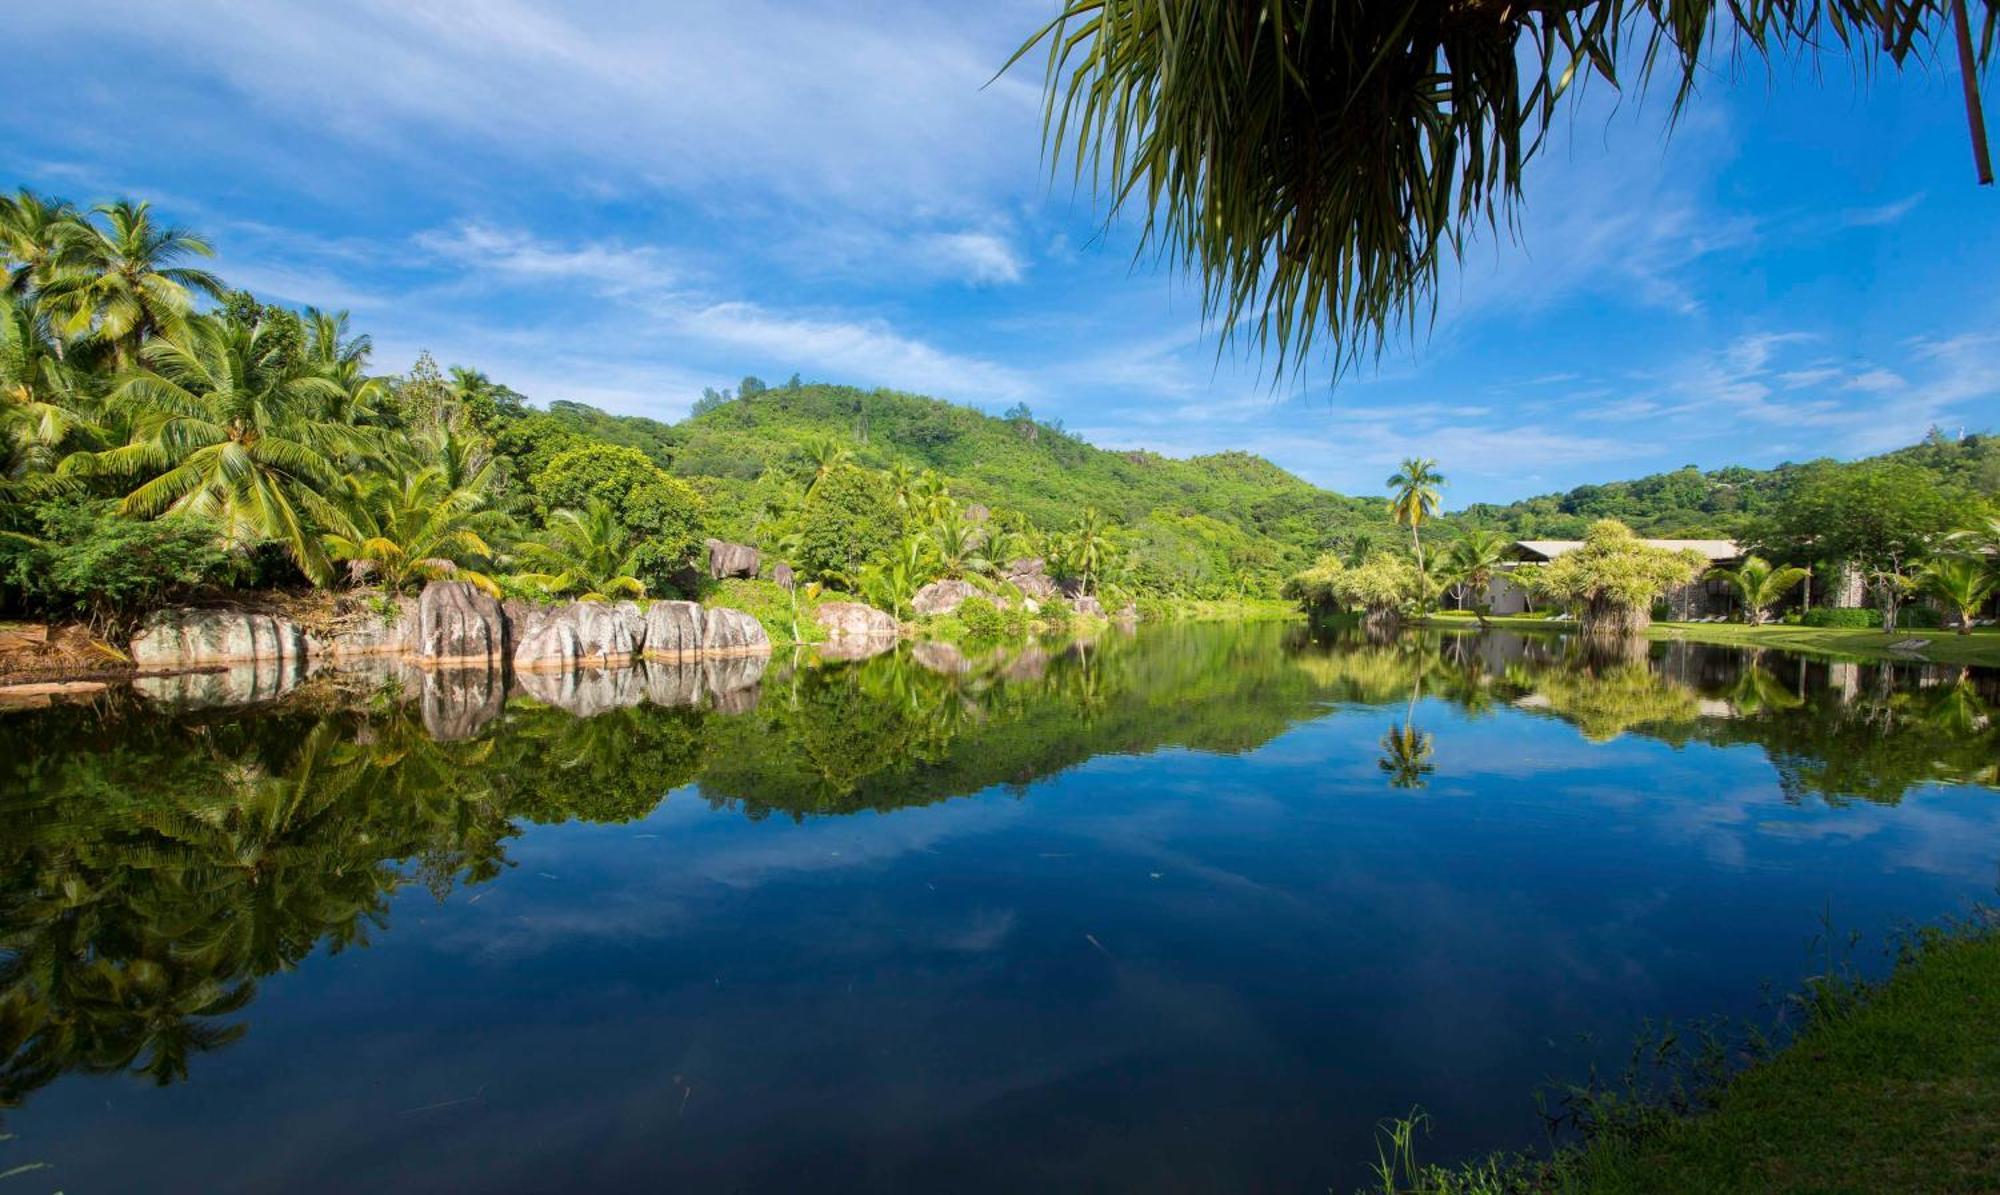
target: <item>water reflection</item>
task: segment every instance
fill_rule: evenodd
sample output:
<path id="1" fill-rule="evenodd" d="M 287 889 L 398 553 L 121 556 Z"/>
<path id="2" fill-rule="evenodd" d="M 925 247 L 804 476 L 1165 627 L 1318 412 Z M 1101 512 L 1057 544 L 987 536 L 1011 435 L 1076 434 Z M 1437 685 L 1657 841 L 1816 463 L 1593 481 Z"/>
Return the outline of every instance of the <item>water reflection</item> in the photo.
<path id="1" fill-rule="evenodd" d="M 234 678 L 9 716 L 0 731 L 0 1107 L 11 1108 L 64 1074 L 131 1072 L 163 1085 L 188 1077 L 202 1056 L 240 1039 L 260 983 L 314 954 L 364 946 L 388 929 L 393 895 L 419 885 L 441 900 L 509 869 L 508 844 L 532 825 L 633 822 L 683 788 L 718 809 L 798 819 L 927 805 L 1000 787 L 1013 792 L 1096 757 L 1184 748 L 1223 755 L 1254 751 L 1301 723 L 1379 709 L 1394 711 L 1373 767 L 1390 790 L 1420 791 L 1452 777 L 1441 750 L 1464 718 L 1526 717 L 1564 722 L 1585 745 L 1640 739 L 1761 749 L 1788 801 L 1895 803 L 1920 784 L 1997 784 L 1994 674 L 1910 663 L 1854 665 L 1678 644 L 1613 652 L 1571 641 L 1493 633 L 1361 638 L 1294 627 L 1164 628 L 1092 642 L 1029 646 L 978 656 L 931 646 L 789 658 L 532 675 L 394 669 L 294 680 L 285 701 L 247 710 L 217 710 Z"/>

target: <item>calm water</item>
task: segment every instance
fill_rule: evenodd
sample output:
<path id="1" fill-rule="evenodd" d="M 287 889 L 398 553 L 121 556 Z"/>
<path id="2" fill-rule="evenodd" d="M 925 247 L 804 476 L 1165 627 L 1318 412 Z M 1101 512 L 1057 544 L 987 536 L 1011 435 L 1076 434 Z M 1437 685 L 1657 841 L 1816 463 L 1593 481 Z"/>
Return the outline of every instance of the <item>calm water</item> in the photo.
<path id="1" fill-rule="evenodd" d="M 1796 983 L 1823 915 L 1870 938 L 1992 898 L 2000 859 L 1995 674 L 1914 666 L 1854 667 L 1675 645 L 1638 658 L 1585 658 L 1569 643 L 1504 635 L 1339 644 L 1281 626 L 1169 628 L 967 666 L 939 652 L 711 675 L 678 670 L 553 682 L 510 697 L 488 677 L 407 678 L 387 693 L 319 678 L 274 705 L 169 714 L 139 698 L 0 716 L 0 1115 L 0 1166 L 51 1162 L 6 1189 L 69 1192 L 712 1190 L 1350 1190 L 1364 1179 L 1374 1122 L 1420 1103 L 1434 1115 L 1433 1159 L 1536 1141 L 1535 1086 L 1612 1063 L 1646 1018 L 1764 1014 L 1765 986 Z"/>

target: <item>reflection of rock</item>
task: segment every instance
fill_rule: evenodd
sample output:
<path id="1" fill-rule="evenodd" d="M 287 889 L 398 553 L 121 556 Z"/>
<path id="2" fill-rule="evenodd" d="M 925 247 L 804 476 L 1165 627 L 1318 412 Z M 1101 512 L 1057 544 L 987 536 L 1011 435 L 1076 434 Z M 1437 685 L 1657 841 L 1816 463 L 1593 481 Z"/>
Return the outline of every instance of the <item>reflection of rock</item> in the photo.
<path id="1" fill-rule="evenodd" d="M 416 669 L 415 683 L 419 686 L 419 701 L 422 719 L 428 734 L 437 741 L 454 741 L 472 738 L 503 712 L 507 695 L 503 665 L 496 659 L 481 665 Z"/>
<path id="2" fill-rule="evenodd" d="M 713 539 L 706 540 L 710 577 L 718 580 L 728 577 L 755 578 L 759 565 L 759 554 L 756 548 Z"/>
<path id="3" fill-rule="evenodd" d="M 652 704 L 670 708 L 691 707 L 699 704 L 704 690 L 701 664 L 691 662 L 673 662 L 649 659 L 642 666 L 646 699 Z"/>
<path id="4" fill-rule="evenodd" d="M 866 659 L 891 650 L 896 646 L 897 638 L 876 635 L 872 636 L 852 636 L 837 638 L 815 645 L 814 650 L 818 659 L 827 662 L 842 662 Z"/>
<path id="5" fill-rule="evenodd" d="M 953 613 L 966 599 L 982 595 L 981 591 L 967 581 L 946 579 L 932 582 L 917 590 L 911 600 L 912 609 L 919 615 L 940 615 Z"/>
<path id="6" fill-rule="evenodd" d="M 637 666 L 607 667 L 592 666 L 559 672 L 522 672 L 517 676 L 521 687 L 534 698 L 578 717 L 588 718 L 613 710 L 637 705 L 648 697 L 647 673 Z"/>
<path id="7" fill-rule="evenodd" d="M 171 609 L 154 613 L 132 640 L 130 655 L 140 670 L 197 667 L 211 664 L 257 662 L 302 664 L 308 647 L 303 631 L 290 620 L 268 614 L 232 609 Z"/>
<path id="8" fill-rule="evenodd" d="M 899 632 L 899 623 L 892 615 L 861 603 L 845 602 L 831 602 L 820 605 L 815 612 L 815 620 L 833 638 L 860 637 L 885 637 L 893 639 Z"/>
<path id="9" fill-rule="evenodd" d="M 970 671 L 970 663 L 964 655 L 955 645 L 944 642 L 927 641 L 915 645 L 912 649 L 911 656 L 916 663 L 933 672 L 949 675 L 960 675 Z"/>
<path id="10" fill-rule="evenodd" d="M 646 633 L 646 621 L 635 606 L 628 603 L 577 602 L 547 610 L 537 621 L 532 631 L 521 638 L 512 660 L 517 671 L 572 670 L 580 666 L 613 667 L 629 665 L 637 656 Z"/>
<path id="11" fill-rule="evenodd" d="M 1011 681 L 1041 680 L 1044 676 L 1049 658 L 1048 653 L 1038 647 L 1032 645 L 1022 649 L 1002 670 L 1002 676 Z"/>
<path id="12" fill-rule="evenodd" d="M 767 660 L 761 656 L 738 656 L 730 658 L 712 659 L 703 664 L 703 681 L 716 710 L 726 714 L 741 714 L 755 708 L 761 695 L 761 683 Z"/>
<path id="13" fill-rule="evenodd" d="M 283 659 L 261 660 L 234 664 L 217 671 L 136 678 L 133 683 L 135 690 L 148 699 L 175 710 L 192 710 L 241 705 L 273 700 L 293 690 L 306 676 L 304 656 L 297 655 Z"/>
<path id="14" fill-rule="evenodd" d="M 498 601 L 467 582 L 433 581 L 426 586 L 419 599 L 416 634 L 409 648 L 421 662 L 431 666 L 453 663 L 481 663 L 502 658 L 508 641 L 506 619 Z"/>

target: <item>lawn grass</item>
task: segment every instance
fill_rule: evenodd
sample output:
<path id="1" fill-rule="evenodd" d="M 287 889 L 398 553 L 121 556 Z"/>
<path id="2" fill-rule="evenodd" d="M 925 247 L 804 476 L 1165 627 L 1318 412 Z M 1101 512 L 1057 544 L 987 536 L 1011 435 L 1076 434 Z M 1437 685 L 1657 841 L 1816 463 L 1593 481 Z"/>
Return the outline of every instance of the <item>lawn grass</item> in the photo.
<path id="1" fill-rule="evenodd" d="M 1855 660 L 1916 660 L 1940 663 L 2000 666 L 2000 628 L 1983 628 L 1962 636 L 1950 630 L 1914 630 L 1886 633 L 1876 630 L 1808 627 L 1782 624 L 1696 623 L 1654 622 L 1647 634 L 1653 640 L 1682 640 L 1730 646 L 1771 648 Z M 1552 621 L 1540 615 L 1492 616 L 1491 625 L 1513 630 L 1557 631 L 1574 630 L 1574 622 Z M 1431 615 L 1424 621 L 1432 625 L 1451 627 L 1477 626 L 1473 614 L 1448 611 Z M 1922 648 L 1893 650 L 1891 645 L 1922 640 Z"/>
<path id="2" fill-rule="evenodd" d="M 1678 1116 L 1663 1110 L 1639 1111 L 1627 1103 L 1611 1130 L 1541 1161 L 1500 1156 L 1453 1167 L 1419 1165 L 1413 1155 L 1423 1117 L 1394 1122 L 1381 1184 L 1369 1190 L 1426 1195 L 1503 1195 L 1514 1192 L 1549 1192 L 1567 1195 L 1639 1195 L 1643 1193 L 1895 1193 L 2000 1191 L 2000 929 L 1929 931 L 1903 957 L 1887 980 L 1870 986 L 1837 979 L 1807 1003 L 1818 1010 L 1789 1044 L 1705 1094 L 1705 1111 Z"/>
<path id="3" fill-rule="evenodd" d="M 1769 1061 L 1745 1071 L 1724 1087 L 1710 1112 L 1683 1119 L 1655 1139 L 1636 1144 L 1602 1142 L 1578 1154 L 1573 1190 L 1593 1192 L 1988 1192 L 2000 1190 L 2000 935 L 1941 936 L 1902 962 L 1886 982 L 1865 992 L 1855 1009 L 1816 1021 Z"/>

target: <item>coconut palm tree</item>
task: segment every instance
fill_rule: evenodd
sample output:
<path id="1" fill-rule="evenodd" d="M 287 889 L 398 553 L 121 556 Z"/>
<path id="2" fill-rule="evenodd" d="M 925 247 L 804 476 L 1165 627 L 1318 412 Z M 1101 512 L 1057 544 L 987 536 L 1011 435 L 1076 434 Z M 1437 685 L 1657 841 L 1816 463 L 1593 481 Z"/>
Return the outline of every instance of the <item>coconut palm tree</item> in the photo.
<path id="1" fill-rule="evenodd" d="M 46 477 L 64 450 L 85 446 L 103 436 L 76 370 L 64 360 L 46 315 L 33 299 L 0 292 L 0 484 L 20 484 L 30 477 Z"/>
<path id="2" fill-rule="evenodd" d="M 66 241 L 77 232 L 78 216 L 74 207 L 65 201 L 41 197 L 24 187 L 12 195 L 0 195 L 0 265 L 5 268 L 4 292 L 22 298 L 45 283 L 57 269 Z"/>
<path id="3" fill-rule="evenodd" d="M 600 499 L 591 498 L 582 511 L 567 509 L 552 512 L 543 538 L 525 541 L 516 549 L 521 560 L 543 571 L 518 573 L 511 579 L 533 587 L 551 596 L 574 596 L 587 601 L 602 601 L 617 596 L 644 597 L 645 585 L 634 576 L 631 535 L 618 520 L 614 509 Z"/>
<path id="4" fill-rule="evenodd" d="M 814 435 L 801 444 L 799 454 L 807 474 L 805 493 L 809 497 L 817 491 L 822 482 L 838 468 L 852 459 L 852 451 L 830 435 Z"/>
<path id="5" fill-rule="evenodd" d="M 1795 566 L 1775 567 L 1760 557 L 1751 554 L 1735 569 L 1719 567 L 1711 569 L 1708 574 L 1709 578 L 1727 582 L 1735 591 L 1741 604 L 1746 622 L 1755 625 L 1764 622 L 1769 608 L 1777 603 L 1785 594 L 1805 581 L 1811 574 L 1809 569 Z"/>
<path id="6" fill-rule="evenodd" d="M 1977 41 L 1967 27 L 1966 0 L 1779 0 L 1766 4 L 1578 0 L 1572 3 L 1322 3 L 1315 0 L 1064 0 L 1055 16 L 1017 50 L 1007 67 L 1045 46 L 1044 144 L 1108 197 L 1112 216 L 1124 208 L 1143 216 L 1142 245 L 1201 276 L 1205 314 L 1219 319 L 1225 338 L 1241 330 L 1285 366 L 1304 366 L 1321 331 L 1332 337 L 1335 370 L 1370 357 L 1433 310 L 1439 271 L 1481 232 L 1515 228 L 1524 168 L 1551 131 L 1570 83 L 1593 74 L 1630 94 L 1643 94 L 1656 65 L 1676 82 L 1675 113 L 1720 56 L 1742 50 L 1780 61 L 1799 53 L 1862 54 L 1879 45 L 1892 62 L 1927 61 L 1954 34 L 1981 182 L 1992 180 L 1976 82 L 1997 46 L 1991 12 Z"/>
<path id="7" fill-rule="evenodd" d="M 309 367 L 336 385 L 343 397 L 334 415 L 341 421 L 357 425 L 379 422 L 389 395 L 385 380 L 366 374 L 373 343 L 366 334 L 350 334 L 350 320 L 347 312 L 328 312 L 309 307 L 304 314 L 306 336 L 303 356 Z"/>
<path id="8" fill-rule="evenodd" d="M 1103 514 L 1094 508 L 1086 508 L 1069 530 L 1051 542 L 1057 565 L 1065 574 L 1079 581 L 1083 593 L 1094 593 L 1102 576 L 1107 572 L 1118 549 L 1113 532 Z"/>
<path id="9" fill-rule="evenodd" d="M 144 478 L 122 503 L 124 513 L 141 517 L 186 513 L 215 517 L 233 542 L 267 539 L 282 542 L 301 571 L 317 584 L 328 583 L 332 569 L 317 531 L 338 521 L 324 496 L 339 483 L 339 458 L 366 445 L 356 430 L 328 416 L 345 398 L 334 383 L 305 369 L 285 332 L 268 321 L 195 316 L 174 337 L 149 340 L 144 350 L 145 368 L 127 379 L 111 400 L 133 429 L 130 443 L 101 452 L 76 454 L 63 461 L 62 470 L 79 475 Z"/>
<path id="10" fill-rule="evenodd" d="M 354 580 L 373 579 L 390 591 L 399 591 L 416 582 L 437 579 L 465 580 L 497 596 L 500 589 L 491 577 L 473 567 L 497 555 L 487 536 L 506 526 L 505 516 L 485 508 L 491 465 L 469 484 L 455 484 L 451 472 L 443 465 L 400 456 L 387 463 L 382 471 L 348 477 L 339 507 L 344 520 L 324 537 L 331 559 L 348 562 Z"/>
<path id="11" fill-rule="evenodd" d="M 983 574 L 993 571 L 993 565 L 985 553 L 985 536 L 980 528 L 962 519 L 953 518 L 941 521 L 932 526 L 925 536 L 925 545 L 932 565 L 940 578 L 961 579 L 970 574 Z"/>
<path id="12" fill-rule="evenodd" d="M 1447 553 L 1447 560 L 1452 576 L 1471 593 L 1474 611 L 1481 626 L 1487 626 L 1492 603 L 1488 600 L 1491 581 L 1505 559 L 1512 541 L 1500 532 L 1483 529 L 1473 529 L 1452 543 Z"/>
<path id="13" fill-rule="evenodd" d="M 1405 458 L 1400 469 L 1386 481 L 1392 492 L 1389 502 L 1389 511 L 1396 524 L 1409 527 L 1413 550 L 1419 574 L 1425 576 L 1425 564 L 1420 535 L 1420 527 L 1423 522 L 1437 515 L 1441 502 L 1439 490 L 1445 483 L 1445 479 L 1436 469 L 1436 461 L 1429 458 Z"/>
<path id="14" fill-rule="evenodd" d="M 120 370 L 132 363 L 147 338 L 183 332 L 196 293 L 219 299 L 226 293 L 220 278 L 206 270 L 177 264 L 190 257 L 213 257 L 209 243 L 186 229 L 154 223 L 149 203 L 121 200 L 92 209 L 103 221 L 76 220 L 65 237 L 56 267 L 41 289 L 59 316 L 61 330 L 70 337 L 91 337 L 110 345 Z"/>
<path id="15" fill-rule="evenodd" d="M 1977 611 L 2000 587 L 2000 577 L 1984 559 L 1958 554 L 1934 556 L 1918 574 L 1918 588 L 1943 602 L 1958 616 L 1958 634 L 1969 634 Z"/>

